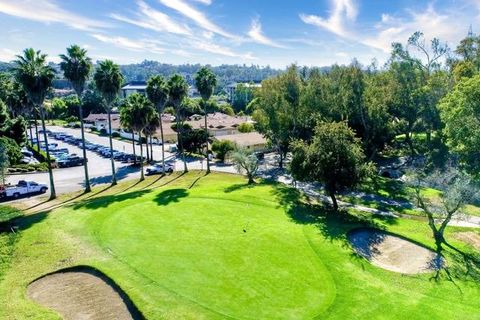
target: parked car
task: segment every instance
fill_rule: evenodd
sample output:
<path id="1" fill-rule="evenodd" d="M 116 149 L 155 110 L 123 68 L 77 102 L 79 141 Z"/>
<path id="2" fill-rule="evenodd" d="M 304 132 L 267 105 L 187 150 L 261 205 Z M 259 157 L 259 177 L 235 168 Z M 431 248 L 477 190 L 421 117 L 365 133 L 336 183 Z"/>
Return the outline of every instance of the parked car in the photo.
<path id="1" fill-rule="evenodd" d="M 16 186 L 4 185 L 6 186 L 0 186 L 0 198 L 12 198 L 16 199 L 22 196 L 37 193 L 45 193 L 48 188 L 46 184 L 38 183 L 31 181 L 20 180 Z"/>
<path id="2" fill-rule="evenodd" d="M 58 166 L 61 168 L 65 168 L 69 167 L 80 166 L 84 164 L 85 160 L 84 158 L 77 156 L 72 154 L 67 157 L 61 159 L 57 161 Z"/>
<path id="3" fill-rule="evenodd" d="M 159 174 L 163 173 L 163 164 L 161 163 L 157 163 L 153 165 L 146 168 L 146 174 L 149 175 Z M 172 164 L 165 163 L 165 172 L 170 173 L 174 172 L 174 168 Z"/>

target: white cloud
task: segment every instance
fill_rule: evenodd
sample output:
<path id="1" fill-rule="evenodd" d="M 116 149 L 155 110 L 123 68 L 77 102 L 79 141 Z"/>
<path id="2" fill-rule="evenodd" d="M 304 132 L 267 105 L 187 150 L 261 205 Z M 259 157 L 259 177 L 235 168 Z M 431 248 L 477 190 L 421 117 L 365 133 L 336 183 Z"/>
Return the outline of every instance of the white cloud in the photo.
<path id="1" fill-rule="evenodd" d="M 81 16 L 63 9 L 58 6 L 57 3 L 52 0 L 2 0 L 0 3 L 0 12 L 9 15 L 30 20 L 46 23 L 60 23 L 75 29 L 91 31 L 110 26 L 108 24 Z"/>
<path id="2" fill-rule="evenodd" d="M 258 43 L 262 44 L 279 48 L 284 48 L 283 46 L 277 43 L 271 39 L 265 36 L 262 32 L 262 26 L 258 18 L 252 20 L 251 27 L 248 33 L 248 34 L 252 40 Z"/>
<path id="3" fill-rule="evenodd" d="M 340 36 L 345 37 L 349 36 L 350 32 L 346 26 L 347 22 L 354 22 L 358 14 L 357 4 L 356 4 L 355 0 L 331 0 L 331 4 L 332 8 L 330 15 L 327 19 L 314 15 L 301 14 L 300 18 L 304 23 L 313 25 L 327 30 L 331 32 Z"/>
<path id="4" fill-rule="evenodd" d="M 115 46 L 129 50 L 140 52 L 143 51 L 147 51 L 158 54 L 163 54 L 164 50 L 159 46 L 157 41 L 148 39 L 140 40 L 134 40 L 119 36 L 109 36 L 98 34 L 91 34 L 91 36 L 100 41 L 106 43 L 115 45 Z"/>
<path id="5" fill-rule="evenodd" d="M 441 41 L 450 43 L 454 46 L 461 39 L 466 36 L 469 24 L 467 15 L 458 13 L 453 10 L 449 10 L 449 14 L 439 13 L 431 4 L 423 11 L 408 11 L 408 16 L 403 18 L 396 18 L 389 15 L 382 15 L 381 21 L 376 25 L 374 34 L 365 36 L 360 38 L 360 42 L 371 47 L 387 52 L 391 51 L 391 43 L 396 42 L 405 43 L 408 38 L 416 31 L 420 31 L 424 33 L 426 39 L 439 38 Z M 461 15 L 466 19 L 457 19 Z"/>
<path id="6" fill-rule="evenodd" d="M 186 35 L 190 35 L 191 33 L 188 27 L 184 25 L 180 24 L 176 22 L 167 15 L 159 11 L 152 8 L 142 0 L 137 1 L 139 11 L 136 15 L 136 18 L 129 18 L 122 15 L 116 14 L 111 14 L 110 17 L 119 21 L 120 21 L 139 26 L 143 28 L 161 32 L 165 31 L 170 33 Z"/>
<path id="7" fill-rule="evenodd" d="M 313 15 L 301 15 L 300 17 L 304 23 L 310 24 L 329 31 L 345 39 L 359 43 L 380 51 L 387 55 L 391 50 L 391 43 L 396 42 L 405 43 L 412 34 L 417 31 L 423 32 L 426 39 L 432 39 L 436 37 L 443 41 L 454 45 L 466 35 L 469 24 L 474 22 L 476 13 L 471 12 L 471 7 L 445 8 L 440 12 L 434 8 L 433 4 L 429 4 L 424 10 L 405 10 L 402 15 L 394 15 L 387 13 L 382 14 L 379 21 L 373 27 L 361 29 L 354 25 L 358 12 L 357 6 L 354 0 L 337 0 L 332 2 L 333 8 L 330 17 L 326 19 Z"/>
<path id="8" fill-rule="evenodd" d="M 233 51 L 229 48 L 220 46 L 220 45 L 209 42 L 195 41 L 194 40 L 191 44 L 192 47 L 203 51 L 212 53 L 229 57 L 239 58 L 247 60 L 255 60 L 256 58 L 250 53 L 243 54 L 237 53 Z"/>
<path id="9" fill-rule="evenodd" d="M 205 5 L 210 5 L 212 4 L 212 0 L 193 0 L 200 3 L 201 3 Z"/>
<path id="10" fill-rule="evenodd" d="M 227 38 L 234 39 L 238 38 L 238 37 L 224 30 L 220 27 L 208 19 L 205 14 L 191 6 L 182 0 L 159 0 L 159 2 L 168 7 L 178 12 L 188 18 L 192 20 L 198 25 L 202 28 L 208 31 L 218 34 Z"/>

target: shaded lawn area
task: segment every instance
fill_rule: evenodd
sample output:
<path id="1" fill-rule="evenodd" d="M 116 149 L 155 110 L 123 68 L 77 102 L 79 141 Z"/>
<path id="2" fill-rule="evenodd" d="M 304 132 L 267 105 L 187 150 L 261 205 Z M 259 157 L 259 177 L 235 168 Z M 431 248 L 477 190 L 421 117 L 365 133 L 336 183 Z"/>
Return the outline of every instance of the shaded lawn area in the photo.
<path id="1" fill-rule="evenodd" d="M 370 195 L 375 195 L 380 197 L 380 199 L 371 199 L 367 197 L 359 197 L 351 195 L 341 195 L 339 199 L 346 202 L 386 211 L 393 211 L 404 214 L 413 215 L 422 215 L 422 211 L 414 210 L 414 207 L 411 201 L 414 190 L 403 182 L 399 180 L 380 177 L 375 177 L 359 187 L 360 191 Z M 464 210 L 467 214 L 475 216 L 480 216 L 480 204 L 476 203 L 472 203 L 465 206 Z M 438 200 L 441 194 L 440 191 L 430 188 L 423 188 L 422 193 L 424 196 L 433 200 Z M 400 203 L 408 203 L 410 204 L 403 207 L 380 201 L 382 198 L 397 201 Z"/>
<path id="2" fill-rule="evenodd" d="M 478 298 L 480 291 L 478 265 L 465 263 L 461 254 L 450 248 L 444 252 L 450 268 L 434 281 L 434 274 L 407 276 L 377 268 L 355 254 L 346 240 L 347 231 L 360 227 L 375 227 L 396 233 L 433 249 L 434 244 L 426 224 L 412 220 L 373 217 L 358 212 L 333 214 L 321 206 L 306 203 L 297 190 L 278 184 L 263 182 L 249 187 L 241 176 L 213 173 L 207 176 L 196 171 L 185 175 L 165 177 L 152 185 L 153 179 L 128 188 L 124 184 L 42 214 L 38 213 L 14 220 L 19 232 L 11 244 L 5 243 L 11 251 L 0 255 L 9 259 L 0 259 L 0 318 L 8 319 L 14 314 L 16 319 L 58 319 L 56 315 L 25 298 L 25 289 L 29 282 L 46 273 L 76 265 L 90 265 L 104 272 L 124 290 L 147 318 L 190 319 L 310 319 L 403 319 L 407 318 L 429 319 L 476 318 L 480 313 Z M 472 249 L 454 238 L 454 234 L 465 229 L 448 228 L 447 238 L 455 248 L 470 256 Z"/>

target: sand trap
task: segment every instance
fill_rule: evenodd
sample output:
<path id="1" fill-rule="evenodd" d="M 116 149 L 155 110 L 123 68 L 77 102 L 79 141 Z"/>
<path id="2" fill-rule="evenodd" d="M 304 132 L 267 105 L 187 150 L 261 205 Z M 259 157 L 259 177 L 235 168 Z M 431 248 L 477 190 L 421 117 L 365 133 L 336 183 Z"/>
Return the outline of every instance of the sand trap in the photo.
<path id="1" fill-rule="evenodd" d="M 43 277 L 31 283 L 28 288 L 27 293 L 30 298 L 36 302 L 59 313 L 65 319 L 85 320 L 122 319 L 144 319 L 132 303 L 121 289 L 113 283 L 113 281 L 97 270 L 85 267 L 60 271 Z"/>
<path id="2" fill-rule="evenodd" d="M 414 274 L 434 271 L 442 267 L 443 263 L 443 259 L 434 252 L 412 242 L 376 229 L 362 228 L 351 231 L 348 235 L 348 239 L 358 254 L 369 260 L 373 264 L 384 269 L 405 274 Z"/>

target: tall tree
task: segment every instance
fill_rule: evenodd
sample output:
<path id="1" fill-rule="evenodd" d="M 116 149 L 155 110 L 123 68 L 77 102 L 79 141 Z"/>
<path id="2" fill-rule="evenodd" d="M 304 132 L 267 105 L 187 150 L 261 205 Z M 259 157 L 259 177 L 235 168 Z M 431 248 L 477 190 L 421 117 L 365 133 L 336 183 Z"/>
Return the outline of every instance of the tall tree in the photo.
<path id="1" fill-rule="evenodd" d="M 209 143 L 208 140 L 208 125 L 207 121 L 208 113 L 208 101 L 211 97 L 217 84 L 216 76 L 211 70 L 206 67 L 202 67 L 195 76 L 195 80 L 196 86 L 202 98 L 204 109 L 204 127 L 206 139 L 205 143 L 206 143 L 207 169 L 207 174 L 210 173 Z"/>
<path id="2" fill-rule="evenodd" d="M 21 83 L 29 99 L 32 103 L 40 112 L 42 123 L 43 132 L 46 149 L 47 161 L 49 173 L 51 194 L 49 199 L 55 199 L 56 195 L 53 175 L 48 144 L 45 122 L 45 112 L 44 101 L 46 96 L 52 85 L 55 74 L 53 68 L 47 64 L 46 59 L 47 55 L 40 52 L 42 51 L 36 51 L 32 48 L 24 49 L 23 56 L 17 56 L 15 71 L 17 81 Z M 39 138 L 37 134 L 37 139 Z"/>
<path id="3" fill-rule="evenodd" d="M 126 98 L 123 102 L 120 108 L 120 114 L 121 122 L 128 125 L 132 130 L 137 132 L 140 138 L 140 142 L 141 158 L 140 162 L 141 164 L 141 176 L 140 181 L 144 181 L 143 159 L 142 136 L 145 132 L 144 131 L 156 113 L 151 103 L 145 96 L 138 93 L 135 93 Z M 146 145 L 148 150 L 148 139 Z"/>
<path id="4" fill-rule="evenodd" d="M 298 73 L 297 67 L 294 65 L 288 68 L 287 72 L 274 78 L 269 79 L 262 82 L 262 87 L 256 92 L 257 96 L 256 109 L 253 113 L 253 117 L 256 122 L 256 128 L 261 133 L 269 140 L 276 149 L 280 156 L 279 166 L 282 168 L 284 159 L 289 149 L 290 142 L 294 139 L 300 137 L 302 124 L 301 118 L 304 113 L 300 101 L 300 96 L 302 89 L 302 83 Z"/>
<path id="5" fill-rule="evenodd" d="M 459 155 L 461 161 L 472 174 L 479 174 L 480 166 L 480 74 L 472 78 L 462 81 L 448 94 L 442 100 L 439 106 L 441 118 L 445 126 L 443 132 L 444 133 L 448 144 L 452 151 Z"/>
<path id="6" fill-rule="evenodd" d="M 336 194 L 341 191 L 355 188 L 359 184 L 372 173 L 372 165 L 366 161 L 359 138 L 356 137 L 354 131 L 344 122 L 333 122 L 331 123 L 320 123 L 316 126 L 314 136 L 310 144 L 303 141 L 297 141 L 293 143 L 293 155 L 290 169 L 294 178 L 299 181 L 315 182 L 319 182 L 323 184 L 326 192 L 331 198 L 334 210 L 338 210 L 338 206 L 336 198 Z"/>
<path id="7" fill-rule="evenodd" d="M 163 174 L 165 174 L 165 155 L 164 136 L 162 118 L 164 111 L 165 106 L 168 101 L 169 97 L 169 88 L 167 82 L 162 76 L 158 75 L 150 78 L 147 82 L 147 87 L 146 92 L 149 99 L 155 107 L 159 116 L 159 124 L 161 136 L 162 148 L 162 158 Z"/>
<path id="8" fill-rule="evenodd" d="M 85 145 L 85 141 L 82 100 L 86 82 L 88 79 L 93 67 L 91 60 L 87 55 L 87 51 L 77 45 L 71 45 L 67 50 L 67 54 L 60 55 L 61 60 L 60 67 L 62 70 L 66 79 L 70 81 L 77 95 L 79 101 L 78 108 L 80 121 L 81 133 L 83 156 L 85 160 L 84 163 L 85 185 L 85 192 L 90 192 L 91 190 L 88 171 L 88 160 Z"/>
<path id="9" fill-rule="evenodd" d="M 111 114 L 114 102 L 121 88 L 124 78 L 120 70 L 119 66 L 110 60 L 106 60 L 99 63 L 99 65 L 94 75 L 94 80 L 97 88 L 104 100 L 108 115 L 109 136 L 111 165 L 112 171 L 112 185 L 116 185 L 117 183 L 113 153 L 112 129 L 111 122 Z"/>
<path id="10" fill-rule="evenodd" d="M 182 76 L 178 74 L 174 74 L 168 81 L 169 93 L 170 100 L 174 107 L 176 115 L 176 124 L 179 147 L 184 165 L 184 172 L 188 172 L 188 169 L 185 156 L 185 151 L 184 151 L 182 138 L 184 127 L 183 102 L 187 95 L 188 91 L 188 85 L 185 80 Z"/>

